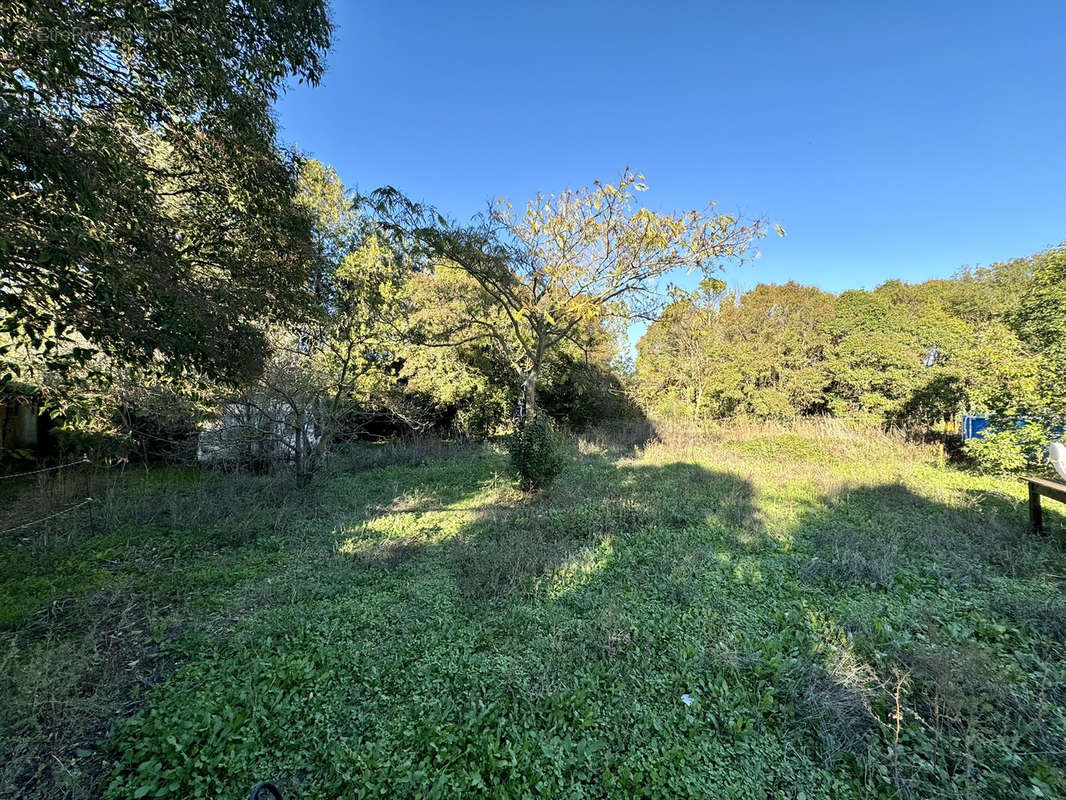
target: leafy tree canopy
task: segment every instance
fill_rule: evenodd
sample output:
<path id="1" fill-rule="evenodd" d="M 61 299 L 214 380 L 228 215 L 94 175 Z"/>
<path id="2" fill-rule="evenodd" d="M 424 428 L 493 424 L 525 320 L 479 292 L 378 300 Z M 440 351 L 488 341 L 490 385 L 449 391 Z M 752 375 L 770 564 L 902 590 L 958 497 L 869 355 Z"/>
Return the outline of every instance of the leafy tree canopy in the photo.
<path id="1" fill-rule="evenodd" d="M 571 341 L 586 321 L 614 317 L 652 316 L 664 303 L 661 279 L 677 270 L 712 272 L 723 260 L 744 258 L 753 240 L 765 234 L 764 220 L 745 222 L 711 207 L 677 214 L 661 214 L 639 204 L 637 195 L 646 189 L 642 176 L 626 168 L 616 184 L 595 182 L 592 186 L 555 195 L 537 195 L 520 213 L 504 200 L 492 206 L 485 215 L 466 226 L 452 224 L 433 208 L 412 202 L 391 188 L 380 189 L 368 199 L 389 229 L 402 232 L 422 255 L 432 262 L 446 262 L 467 273 L 507 319 L 523 362 L 528 402 L 534 403 L 536 382 L 547 353 L 564 341 Z M 499 336 L 474 315 L 461 342 L 474 337 Z"/>
<path id="2" fill-rule="evenodd" d="M 744 294 L 699 292 L 677 296 L 638 344 L 637 389 L 644 402 L 661 414 L 702 418 L 742 413 L 768 417 L 828 412 L 841 415 L 864 415 L 909 425 L 933 425 L 964 411 L 1053 416 L 1066 412 L 1059 382 L 1066 366 L 1066 249 L 1055 248 L 1030 257 L 961 273 L 953 279 L 911 284 L 891 280 L 871 291 L 847 291 L 836 297 L 811 287 L 761 285 Z"/>
<path id="3" fill-rule="evenodd" d="M 9 375 L 32 353 L 55 371 L 86 360 L 96 351 L 177 373 L 195 368 L 228 381 L 246 379 L 260 368 L 264 345 L 255 321 L 288 319 L 300 313 L 307 300 L 306 274 L 313 255 L 309 217 L 296 202 L 297 158 L 278 149 L 270 106 L 290 74 L 310 83 L 319 81 L 332 30 L 323 0 L 289 0 L 251 4 L 226 0 L 84 2 L 76 0 L 10 2 L 0 15 L 0 135 L 6 141 L 0 167 L 0 250 L 5 254 L 0 300 L 0 366 Z"/>

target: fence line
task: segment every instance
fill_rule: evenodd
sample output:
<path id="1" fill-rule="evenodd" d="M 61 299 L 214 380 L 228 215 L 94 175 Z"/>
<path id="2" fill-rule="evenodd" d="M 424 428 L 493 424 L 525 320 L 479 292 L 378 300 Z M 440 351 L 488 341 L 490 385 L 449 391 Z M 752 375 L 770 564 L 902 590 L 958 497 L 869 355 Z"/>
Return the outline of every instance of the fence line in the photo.
<path id="1" fill-rule="evenodd" d="M 57 470 L 82 464 L 88 464 L 92 462 L 87 458 L 83 458 L 77 461 L 68 463 L 15 474 L 7 475 L 0 475 L 0 480 L 17 478 Z"/>
<path id="2" fill-rule="evenodd" d="M 62 515 L 93 502 L 95 498 L 89 497 L 82 501 L 52 514 L 17 526 L 0 531 L 0 535 L 30 527 Z"/>
<path id="3" fill-rule="evenodd" d="M 88 496 L 83 500 L 49 515 L 5 529 L 0 531 L 0 536 L 16 531 L 24 529 L 63 515 L 94 502 L 94 497 Z M 87 456 L 82 459 L 72 462 L 9 475 L 0 475 L 0 480 L 19 478 L 59 470 L 84 464 L 91 464 L 92 462 Z"/>

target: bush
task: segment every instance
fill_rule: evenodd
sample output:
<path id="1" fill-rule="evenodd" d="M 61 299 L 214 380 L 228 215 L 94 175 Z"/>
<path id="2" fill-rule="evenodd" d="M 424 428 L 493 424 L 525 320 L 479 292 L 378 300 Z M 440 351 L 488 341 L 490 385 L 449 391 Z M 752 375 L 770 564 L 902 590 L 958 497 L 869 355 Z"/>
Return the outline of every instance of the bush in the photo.
<path id="1" fill-rule="evenodd" d="M 1041 425 L 1031 422 L 1020 426 L 1000 429 L 985 434 L 983 438 L 969 439 L 964 446 L 964 450 L 976 463 L 979 468 L 987 472 L 1002 473 L 1021 470 L 1031 463 L 1042 460 L 1044 448 L 1049 439 L 1046 429 Z"/>
<path id="2" fill-rule="evenodd" d="M 543 413 L 537 413 L 519 423 L 519 427 L 511 436 L 508 445 L 512 468 L 520 475 L 522 489 L 529 491 L 534 491 L 547 488 L 564 467 L 565 462 L 561 446 L 549 417 Z"/>

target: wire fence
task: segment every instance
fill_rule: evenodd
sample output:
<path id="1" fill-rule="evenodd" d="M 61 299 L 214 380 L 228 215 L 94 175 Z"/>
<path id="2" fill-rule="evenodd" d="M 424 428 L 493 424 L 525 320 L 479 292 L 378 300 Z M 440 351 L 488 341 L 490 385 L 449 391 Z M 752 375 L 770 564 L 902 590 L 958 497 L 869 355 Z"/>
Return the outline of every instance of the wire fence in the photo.
<path id="1" fill-rule="evenodd" d="M 87 495 L 84 499 L 58 511 L 15 526 L 0 530 L 0 535 L 2 535 L 32 527 L 47 521 L 67 514 L 94 502 L 94 498 Z M 55 472 L 69 468 L 93 463 L 88 457 L 84 457 L 79 460 L 53 466 L 6 475 L 0 475 L 0 480 L 21 478 L 39 474 Z"/>
<path id="2" fill-rule="evenodd" d="M 89 497 L 66 508 L 52 514 L 0 531 L 1 535 L 31 527 L 46 521 L 63 515 L 94 502 L 94 498 Z"/>
<path id="3" fill-rule="evenodd" d="M 5 475 L 0 475 L 0 480 L 12 479 L 59 470 L 66 468 L 83 464 L 91 464 L 91 460 L 86 457 L 76 461 L 67 463 L 24 472 Z"/>

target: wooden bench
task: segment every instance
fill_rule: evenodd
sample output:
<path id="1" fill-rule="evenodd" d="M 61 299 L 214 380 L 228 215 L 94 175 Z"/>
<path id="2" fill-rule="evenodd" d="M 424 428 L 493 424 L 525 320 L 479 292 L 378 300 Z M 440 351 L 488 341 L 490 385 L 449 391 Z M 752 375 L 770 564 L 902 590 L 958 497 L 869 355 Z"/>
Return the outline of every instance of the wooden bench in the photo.
<path id="1" fill-rule="evenodd" d="M 1030 521 L 1034 530 L 1038 532 L 1043 532 L 1043 524 L 1041 504 L 1041 495 L 1061 502 L 1066 503 L 1066 483 L 1046 479 L 1029 477 L 1025 479 L 1028 483 L 1029 499 L 1029 509 Z"/>

